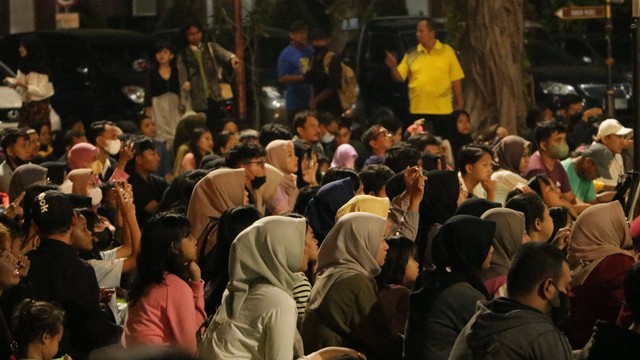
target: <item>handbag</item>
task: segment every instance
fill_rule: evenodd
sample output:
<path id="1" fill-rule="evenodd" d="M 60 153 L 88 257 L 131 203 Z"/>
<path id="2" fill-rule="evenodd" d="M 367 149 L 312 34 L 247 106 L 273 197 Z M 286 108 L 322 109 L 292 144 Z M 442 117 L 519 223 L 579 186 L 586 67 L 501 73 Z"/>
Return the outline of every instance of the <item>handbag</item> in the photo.
<path id="1" fill-rule="evenodd" d="M 222 74 L 222 70 L 217 64 L 216 58 L 212 48 L 212 42 L 208 42 L 208 48 L 211 55 L 217 72 L 218 80 L 218 88 L 219 86 L 221 100 L 231 100 L 234 96 L 233 91 L 230 83 L 224 80 Z"/>

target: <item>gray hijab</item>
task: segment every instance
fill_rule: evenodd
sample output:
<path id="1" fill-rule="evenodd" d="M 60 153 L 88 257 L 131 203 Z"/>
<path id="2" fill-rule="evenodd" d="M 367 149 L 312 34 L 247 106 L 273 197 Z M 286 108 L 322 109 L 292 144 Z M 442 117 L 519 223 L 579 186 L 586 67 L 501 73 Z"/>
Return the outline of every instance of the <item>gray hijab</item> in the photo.
<path id="1" fill-rule="evenodd" d="M 373 282 L 373 278 L 380 273 L 381 269 L 375 260 L 383 238 L 386 226 L 386 219 L 369 213 L 355 212 L 341 217 L 326 237 L 319 250 L 318 257 L 318 275 L 309 300 L 309 308 L 314 309 L 318 307 L 333 284 L 352 275 L 361 274 L 368 278 Z"/>
<path id="2" fill-rule="evenodd" d="M 496 222 L 496 230 L 492 245 L 494 249 L 490 267 L 482 271 L 481 275 L 484 280 L 489 280 L 508 273 L 511 264 L 511 260 L 522 243 L 523 235 L 525 231 L 525 218 L 523 213 L 506 208 L 497 208 L 486 211 L 481 218 Z"/>

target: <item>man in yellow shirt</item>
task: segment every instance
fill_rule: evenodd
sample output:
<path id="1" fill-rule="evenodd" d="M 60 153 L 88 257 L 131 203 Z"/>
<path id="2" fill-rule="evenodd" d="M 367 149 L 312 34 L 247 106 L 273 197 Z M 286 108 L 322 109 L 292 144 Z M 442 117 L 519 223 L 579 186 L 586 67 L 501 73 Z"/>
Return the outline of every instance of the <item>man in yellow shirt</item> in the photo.
<path id="1" fill-rule="evenodd" d="M 454 109 L 462 109 L 464 105 L 461 80 L 464 76 L 463 72 L 453 49 L 449 46 L 436 39 L 436 31 L 432 20 L 428 18 L 422 18 L 416 28 L 416 36 L 419 44 L 407 52 L 399 65 L 393 54 L 387 52 L 385 62 L 391 70 L 392 79 L 399 82 L 408 80 L 411 121 L 425 117 L 425 124 L 430 131 L 447 139 L 450 135 L 456 121 L 450 120 L 450 115 Z M 452 105 L 452 98 L 455 98 L 455 106 Z"/>

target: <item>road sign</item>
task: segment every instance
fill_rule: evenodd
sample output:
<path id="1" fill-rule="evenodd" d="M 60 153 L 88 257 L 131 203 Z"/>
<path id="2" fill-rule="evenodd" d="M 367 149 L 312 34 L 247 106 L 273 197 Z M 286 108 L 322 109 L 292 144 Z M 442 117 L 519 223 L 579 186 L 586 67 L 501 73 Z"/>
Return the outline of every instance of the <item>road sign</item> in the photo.
<path id="1" fill-rule="evenodd" d="M 569 7 L 565 7 L 558 9 L 554 14 L 561 19 L 566 20 L 589 19 L 605 18 L 605 6 L 571 6 Z"/>

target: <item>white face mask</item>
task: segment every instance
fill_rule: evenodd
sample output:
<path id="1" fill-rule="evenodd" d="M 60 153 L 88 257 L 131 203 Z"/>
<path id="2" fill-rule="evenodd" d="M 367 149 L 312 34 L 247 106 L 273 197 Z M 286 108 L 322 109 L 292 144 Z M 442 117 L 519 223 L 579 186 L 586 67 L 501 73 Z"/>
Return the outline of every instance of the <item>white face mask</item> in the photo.
<path id="1" fill-rule="evenodd" d="M 102 193 L 101 189 L 97 188 L 92 188 L 94 189 L 89 189 L 87 190 L 88 194 L 91 198 L 91 200 L 92 206 L 96 206 L 101 203 L 102 197 Z"/>
<path id="2" fill-rule="evenodd" d="M 108 153 L 112 155 L 116 155 L 119 153 L 121 146 L 121 142 L 118 138 L 114 140 L 106 140 L 107 145 L 105 149 Z"/>
<path id="3" fill-rule="evenodd" d="M 321 139 L 321 142 L 326 144 L 329 143 L 333 142 L 335 138 L 335 136 L 328 132 L 324 134 Z"/>

